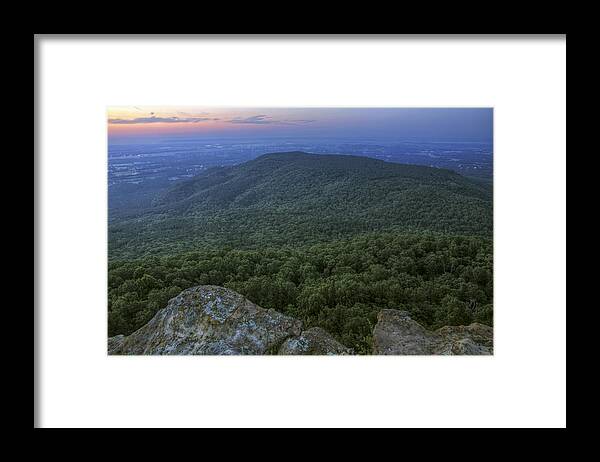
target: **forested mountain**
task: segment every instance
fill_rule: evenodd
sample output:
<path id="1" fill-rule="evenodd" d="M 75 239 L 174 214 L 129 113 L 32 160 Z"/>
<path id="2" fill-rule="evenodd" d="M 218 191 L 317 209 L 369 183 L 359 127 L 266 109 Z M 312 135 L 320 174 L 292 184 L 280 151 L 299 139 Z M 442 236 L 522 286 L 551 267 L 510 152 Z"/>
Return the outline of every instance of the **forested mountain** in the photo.
<path id="1" fill-rule="evenodd" d="M 112 259 L 227 245 L 237 248 L 258 248 L 269 245 L 316 243 L 368 232 L 388 230 L 405 231 L 433 231 L 447 233 L 488 236 L 492 233 L 492 193 L 489 185 L 471 180 L 449 170 L 385 162 L 365 157 L 341 155 L 321 155 L 294 152 L 269 154 L 237 166 L 213 168 L 189 180 L 183 181 L 156 197 L 153 207 L 141 216 L 111 225 L 109 232 L 110 255 Z"/>
<path id="2" fill-rule="evenodd" d="M 342 155 L 319 155 L 297 152 L 268 154 L 237 166 L 212 168 L 191 179 L 181 181 L 155 198 L 152 206 L 137 217 L 109 224 L 109 335 L 129 334 L 142 326 L 173 297 L 189 287 L 208 284 L 233 289 L 259 305 L 300 319 L 307 328 L 320 327 L 331 333 L 339 342 L 359 353 L 368 353 L 373 349 L 371 336 L 378 312 L 386 308 L 406 311 L 427 328 L 480 322 L 491 326 L 493 308 L 492 194 L 491 185 L 469 179 L 449 170 L 385 162 L 370 158 Z"/>

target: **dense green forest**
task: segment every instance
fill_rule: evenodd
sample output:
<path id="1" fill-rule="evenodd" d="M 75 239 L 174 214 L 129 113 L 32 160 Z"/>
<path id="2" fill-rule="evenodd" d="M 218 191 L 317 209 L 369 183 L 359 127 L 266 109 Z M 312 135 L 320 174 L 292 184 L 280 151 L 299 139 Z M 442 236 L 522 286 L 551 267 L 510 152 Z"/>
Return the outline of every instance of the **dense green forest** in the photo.
<path id="1" fill-rule="evenodd" d="M 333 334 L 339 341 L 361 353 L 370 353 L 371 342 L 370 336 L 379 310 L 383 308 L 406 309 L 418 321 L 431 328 L 447 325 L 467 324 L 476 321 L 492 325 L 492 244 L 490 238 L 449 236 L 427 233 L 415 234 L 373 233 L 334 242 L 303 247 L 288 246 L 255 250 L 228 249 L 199 251 L 164 257 L 153 256 L 131 261 L 112 262 L 109 266 L 109 335 L 129 334 L 144 324 L 173 297 L 186 288 L 200 284 L 212 284 L 232 288 L 261 306 L 275 309 L 301 319 L 308 327 L 319 326 Z"/>
<path id="2" fill-rule="evenodd" d="M 361 157 L 288 153 L 265 155 L 239 166 L 214 168 L 190 180 L 180 182 L 155 198 L 153 207 L 135 218 L 113 222 L 109 227 L 109 336 L 131 333 L 149 321 L 172 298 L 188 287 L 209 283 L 233 289 L 264 308 L 272 308 L 301 319 L 307 327 L 320 326 L 360 354 L 371 352 L 371 335 L 378 311 L 384 308 L 403 309 L 428 328 L 479 322 L 491 325 L 493 312 L 492 185 L 474 181 L 448 170 L 392 163 Z"/>

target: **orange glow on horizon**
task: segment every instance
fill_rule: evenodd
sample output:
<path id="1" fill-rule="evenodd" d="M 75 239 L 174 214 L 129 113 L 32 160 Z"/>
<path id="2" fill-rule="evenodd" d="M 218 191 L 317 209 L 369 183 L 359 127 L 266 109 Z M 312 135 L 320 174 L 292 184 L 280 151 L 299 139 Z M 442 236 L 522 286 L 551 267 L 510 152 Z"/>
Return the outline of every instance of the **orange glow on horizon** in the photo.
<path id="1" fill-rule="evenodd" d="M 233 109 L 227 108 L 181 107 L 126 106 L 109 107 L 107 111 L 108 135 L 113 136 L 187 134 L 212 132 L 217 133 L 235 130 L 262 130 L 272 124 L 250 123 L 232 123 L 232 121 L 255 117 L 264 117 L 271 120 L 273 116 L 262 113 L 260 109 L 252 108 Z M 282 115 L 288 110 L 284 109 L 269 110 L 269 113 L 278 113 Z"/>

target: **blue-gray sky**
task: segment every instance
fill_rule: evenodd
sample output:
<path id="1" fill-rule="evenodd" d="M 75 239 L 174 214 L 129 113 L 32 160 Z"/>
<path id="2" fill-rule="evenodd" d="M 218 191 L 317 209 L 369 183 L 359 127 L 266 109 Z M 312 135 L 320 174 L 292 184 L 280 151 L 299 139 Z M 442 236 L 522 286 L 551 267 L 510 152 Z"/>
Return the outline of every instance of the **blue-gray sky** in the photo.
<path id="1" fill-rule="evenodd" d="M 493 135 L 493 108 L 487 108 L 239 108 L 129 106 L 125 107 L 113 107 L 108 110 L 109 140 L 133 137 L 138 138 L 164 136 L 232 137 L 239 138 L 299 137 L 395 140 L 491 142 Z"/>

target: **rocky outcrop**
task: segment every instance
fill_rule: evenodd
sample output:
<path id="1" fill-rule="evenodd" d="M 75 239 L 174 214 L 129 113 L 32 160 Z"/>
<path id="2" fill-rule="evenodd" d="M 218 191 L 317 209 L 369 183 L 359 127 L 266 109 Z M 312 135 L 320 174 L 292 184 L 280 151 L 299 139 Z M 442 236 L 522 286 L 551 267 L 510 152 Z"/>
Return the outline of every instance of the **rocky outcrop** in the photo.
<path id="1" fill-rule="evenodd" d="M 282 342 L 288 338 L 301 335 L 302 322 L 273 310 L 263 309 L 232 290 L 215 286 L 199 286 L 188 289 L 169 301 L 167 307 L 161 310 L 145 325 L 127 337 L 119 336 L 108 338 L 108 353 L 116 355 L 262 355 L 278 349 Z"/>
<path id="2" fill-rule="evenodd" d="M 354 353 L 352 349 L 346 347 L 334 339 L 331 335 L 321 328 L 315 327 L 302 332 L 300 336 L 286 339 L 279 349 L 278 354 L 283 355 L 348 355 Z"/>
<path id="3" fill-rule="evenodd" d="M 493 328 L 479 323 L 473 323 L 467 326 L 448 326 L 438 329 L 435 333 L 440 340 L 437 345 L 435 354 L 450 355 L 489 355 L 493 354 Z"/>
<path id="4" fill-rule="evenodd" d="M 145 325 L 128 336 L 118 335 L 108 339 L 108 354 L 113 355 L 259 355 L 268 354 L 291 355 L 351 355 L 355 352 L 340 343 L 326 331 L 317 327 L 304 330 L 301 321 L 274 310 L 267 310 L 253 303 L 238 293 L 222 287 L 205 285 L 187 289 L 174 298 Z M 492 328 L 478 323 L 467 326 L 449 326 L 433 331 L 429 331 L 412 319 L 407 312 L 385 309 L 380 312 L 373 333 L 373 355 L 492 355 Z"/>
<path id="5" fill-rule="evenodd" d="M 373 354 L 385 355 L 493 355 L 493 331 L 491 327 L 476 323 L 465 326 L 447 326 L 434 331 L 429 331 L 411 318 L 408 313 L 404 311 L 385 309 L 378 314 L 378 321 L 373 332 Z"/>

